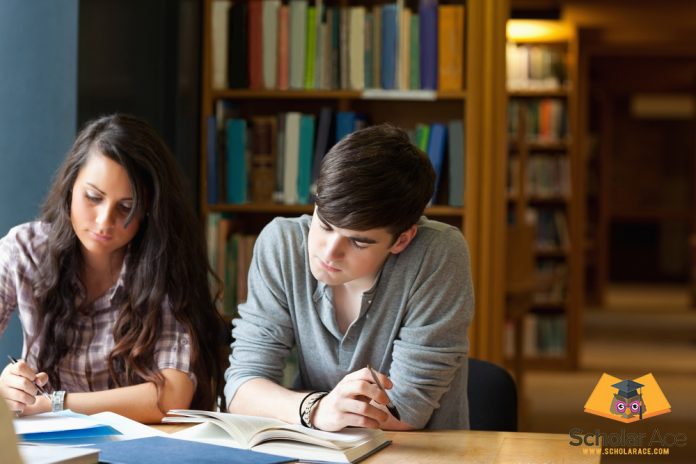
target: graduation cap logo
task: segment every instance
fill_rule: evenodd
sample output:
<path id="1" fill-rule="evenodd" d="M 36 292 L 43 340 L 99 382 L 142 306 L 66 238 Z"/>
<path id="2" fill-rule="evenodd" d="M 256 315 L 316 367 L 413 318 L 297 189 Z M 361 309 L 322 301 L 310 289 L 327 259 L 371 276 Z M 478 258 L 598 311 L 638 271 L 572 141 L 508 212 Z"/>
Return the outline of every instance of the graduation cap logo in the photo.
<path id="1" fill-rule="evenodd" d="M 584 407 L 585 412 L 626 423 L 647 419 L 659 415 L 671 412 L 671 407 L 652 374 L 648 374 L 632 380 L 624 380 L 604 373 L 595 387 Z"/>
<path id="2" fill-rule="evenodd" d="M 642 391 L 643 384 L 630 380 L 624 380 L 611 385 L 619 390 L 615 395 L 610 407 L 610 413 L 619 415 L 625 418 L 630 418 L 637 414 L 639 415 L 639 419 L 642 420 L 643 412 L 645 412 L 645 407 L 642 396 Z"/>

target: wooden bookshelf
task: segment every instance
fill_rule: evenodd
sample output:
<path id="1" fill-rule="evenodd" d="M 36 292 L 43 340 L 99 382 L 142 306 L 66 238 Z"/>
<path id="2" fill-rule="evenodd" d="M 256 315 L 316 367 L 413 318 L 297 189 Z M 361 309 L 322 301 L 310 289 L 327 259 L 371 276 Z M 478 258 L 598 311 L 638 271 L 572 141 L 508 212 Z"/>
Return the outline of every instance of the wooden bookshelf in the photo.
<path id="1" fill-rule="evenodd" d="M 508 222 L 513 224 L 523 220 L 536 228 L 535 243 L 531 252 L 536 268 L 536 282 L 525 323 L 527 346 L 524 364 L 526 368 L 556 369 L 561 368 L 576 368 L 578 363 L 582 284 L 582 259 L 581 206 L 583 201 L 578 188 L 582 165 L 577 145 L 577 38 L 572 26 L 556 21 L 533 21 L 541 30 L 548 25 L 551 33 L 527 37 L 508 35 L 508 158 L 510 163 L 507 196 Z M 553 63 L 547 67 L 530 65 L 520 68 L 520 57 L 530 57 L 529 63 Z M 509 21 L 508 33 L 514 21 Z"/>
<path id="2" fill-rule="evenodd" d="M 202 61 L 200 179 L 199 205 L 203 220 L 207 222 L 210 215 L 219 213 L 231 219 L 233 228 L 244 233 L 257 233 L 275 216 L 294 216 L 312 213 L 312 206 L 271 203 L 254 203 L 232 204 L 225 201 L 207 202 L 208 117 L 216 114 L 216 104 L 222 100 L 235 106 L 238 117 L 271 116 L 280 112 L 296 111 L 316 114 L 323 105 L 338 111 L 355 111 L 368 115 L 370 124 L 388 122 L 410 130 L 417 123 L 432 123 L 460 119 L 464 122 L 465 167 L 461 175 L 464 181 L 463 207 L 436 204 L 426 209 L 426 216 L 457 226 L 462 229 L 469 243 L 473 278 L 477 300 L 477 313 L 470 332 L 471 354 L 484 359 L 502 362 L 503 285 L 499 270 L 502 264 L 504 244 L 505 198 L 502 188 L 504 184 L 505 143 L 502 137 L 505 108 L 504 66 L 504 38 L 500 33 L 504 28 L 506 17 L 505 0 L 442 1 L 441 4 L 465 4 L 463 87 L 457 90 L 400 91 L 337 89 L 328 90 L 223 88 L 213 86 L 213 68 L 212 11 L 214 3 L 221 0 L 203 0 L 203 46 Z M 323 5 L 347 7 L 384 5 L 395 2 L 384 0 L 324 0 Z M 417 11 L 419 2 L 415 0 L 404 0 L 403 5 Z"/>

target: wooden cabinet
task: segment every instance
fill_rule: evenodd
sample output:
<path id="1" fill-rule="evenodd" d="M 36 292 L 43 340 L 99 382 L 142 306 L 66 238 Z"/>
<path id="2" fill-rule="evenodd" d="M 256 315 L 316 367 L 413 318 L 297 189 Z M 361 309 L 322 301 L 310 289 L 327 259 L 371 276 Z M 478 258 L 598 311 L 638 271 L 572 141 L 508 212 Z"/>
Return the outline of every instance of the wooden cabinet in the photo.
<path id="1" fill-rule="evenodd" d="M 582 165 L 577 147 L 577 45 L 573 28 L 554 21 L 512 21 L 508 22 L 507 68 L 508 84 L 508 177 L 507 188 L 509 224 L 528 224 L 534 228 L 534 240 L 527 254 L 533 260 L 535 271 L 526 315 L 519 322 L 524 337 L 523 350 L 525 365 L 535 367 L 577 367 L 578 358 L 579 331 L 582 292 L 582 255 L 581 206 L 584 199 L 579 189 Z M 515 335 L 512 322 L 508 321 L 506 347 L 507 356 L 512 356 Z M 509 257 L 524 255 L 520 250 L 507 250 Z M 517 26 L 524 26 L 525 34 L 514 34 Z"/>

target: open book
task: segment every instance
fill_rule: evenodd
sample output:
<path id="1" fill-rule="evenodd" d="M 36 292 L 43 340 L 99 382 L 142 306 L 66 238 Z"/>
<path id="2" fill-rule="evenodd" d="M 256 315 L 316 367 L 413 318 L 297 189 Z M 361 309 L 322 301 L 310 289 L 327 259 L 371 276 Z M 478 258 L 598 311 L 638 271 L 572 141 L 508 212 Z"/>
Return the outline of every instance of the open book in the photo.
<path id="1" fill-rule="evenodd" d="M 381 430 L 357 428 L 347 428 L 340 432 L 328 432 L 307 428 L 300 425 L 286 423 L 277 419 L 195 410 L 170 410 L 162 423 L 202 423 L 172 435 L 178 438 L 200 441 L 239 448 L 251 449 L 262 452 L 305 460 L 350 463 L 357 462 L 387 446 L 390 442 Z"/>

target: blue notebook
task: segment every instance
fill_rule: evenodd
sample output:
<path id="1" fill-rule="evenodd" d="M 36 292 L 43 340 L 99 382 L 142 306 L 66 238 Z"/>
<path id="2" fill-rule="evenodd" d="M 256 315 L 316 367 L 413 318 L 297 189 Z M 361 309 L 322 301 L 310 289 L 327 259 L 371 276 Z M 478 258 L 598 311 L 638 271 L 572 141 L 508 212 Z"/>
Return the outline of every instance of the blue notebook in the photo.
<path id="1" fill-rule="evenodd" d="M 257 464 L 270 464 L 291 462 L 295 459 L 247 450 L 165 437 L 149 437 L 137 439 L 110 442 L 92 446 L 100 450 L 99 457 L 99 463 L 124 464 L 135 464 L 160 462 L 171 463 L 222 464 L 242 463 Z"/>

